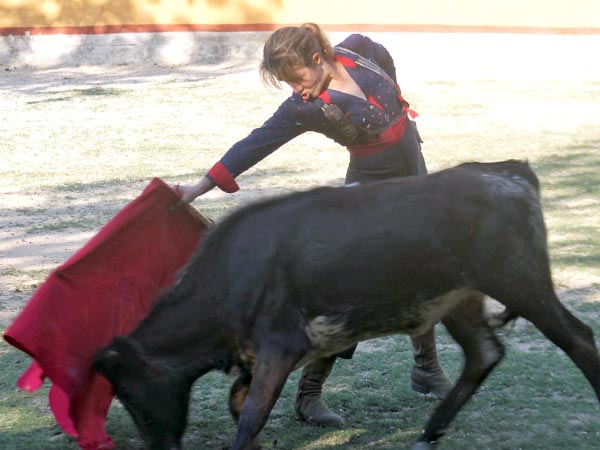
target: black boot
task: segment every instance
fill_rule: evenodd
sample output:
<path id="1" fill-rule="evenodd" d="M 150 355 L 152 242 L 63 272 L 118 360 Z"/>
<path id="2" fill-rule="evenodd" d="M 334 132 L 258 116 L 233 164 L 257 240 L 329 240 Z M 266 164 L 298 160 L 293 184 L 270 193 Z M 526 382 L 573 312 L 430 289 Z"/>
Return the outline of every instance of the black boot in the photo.
<path id="1" fill-rule="evenodd" d="M 415 391 L 423 394 L 432 393 L 440 399 L 445 398 L 453 387 L 453 383 L 446 376 L 439 364 L 437 356 L 434 327 L 427 332 L 419 337 L 411 337 L 413 348 L 415 363 L 411 371 L 411 388 Z"/>
<path id="2" fill-rule="evenodd" d="M 323 384 L 332 370 L 336 357 L 332 356 L 318 359 L 304 367 L 301 379 L 300 380 L 295 405 L 296 411 L 299 417 L 309 423 L 314 424 L 328 426 L 340 426 L 345 423 L 342 417 L 329 410 L 322 400 L 321 396 Z"/>

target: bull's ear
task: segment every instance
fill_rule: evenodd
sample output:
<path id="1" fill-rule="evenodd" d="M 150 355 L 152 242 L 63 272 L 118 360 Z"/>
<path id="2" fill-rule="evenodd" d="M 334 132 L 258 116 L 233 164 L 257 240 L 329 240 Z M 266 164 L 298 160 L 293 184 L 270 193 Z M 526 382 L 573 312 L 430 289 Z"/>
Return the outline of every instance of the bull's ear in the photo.
<path id="1" fill-rule="evenodd" d="M 117 377 L 126 374 L 134 372 L 141 369 L 143 365 L 143 359 L 140 347 L 134 341 L 127 337 L 117 336 L 108 346 L 101 349 L 96 353 L 93 364 L 94 369 L 112 381 Z"/>

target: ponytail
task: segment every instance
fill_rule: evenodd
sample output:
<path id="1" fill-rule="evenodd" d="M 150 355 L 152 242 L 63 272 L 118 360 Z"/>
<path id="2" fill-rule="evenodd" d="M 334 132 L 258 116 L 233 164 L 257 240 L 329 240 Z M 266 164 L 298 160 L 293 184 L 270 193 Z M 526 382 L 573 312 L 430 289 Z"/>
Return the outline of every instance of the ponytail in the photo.
<path id="1" fill-rule="evenodd" d="M 333 61 L 333 50 L 329 40 L 321 28 L 317 24 L 308 22 L 309 23 L 304 23 L 300 26 L 310 31 L 315 37 L 318 43 L 321 50 L 323 56 L 329 61 Z"/>

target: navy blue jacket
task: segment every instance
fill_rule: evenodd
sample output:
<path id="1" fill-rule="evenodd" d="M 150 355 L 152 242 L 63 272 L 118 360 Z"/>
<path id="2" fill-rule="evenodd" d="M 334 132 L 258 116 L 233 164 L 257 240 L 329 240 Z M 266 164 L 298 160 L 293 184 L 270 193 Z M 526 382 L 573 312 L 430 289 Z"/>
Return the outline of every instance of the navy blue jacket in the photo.
<path id="1" fill-rule="evenodd" d="M 232 146 L 207 174 L 220 188 L 227 192 L 235 192 L 238 188 L 235 178 L 292 139 L 303 133 L 310 131 L 321 133 L 343 146 L 351 147 L 352 143 L 347 140 L 337 127 L 326 118 L 321 108 L 324 102 L 337 105 L 352 122 L 368 128 L 379 129 L 387 126 L 405 113 L 405 108 L 399 98 L 395 84 L 396 78 L 396 71 L 393 60 L 385 47 L 360 34 L 352 34 L 337 46 L 350 50 L 371 61 L 384 70 L 394 82 L 369 69 L 355 64 L 352 58 L 335 54 L 334 57 L 344 65 L 351 76 L 367 97 L 367 101 L 361 98 L 331 89 L 327 89 L 317 98 L 305 102 L 299 94 L 293 94 L 283 102 L 274 114 L 261 127 L 254 130 L 246 137 Z"/>

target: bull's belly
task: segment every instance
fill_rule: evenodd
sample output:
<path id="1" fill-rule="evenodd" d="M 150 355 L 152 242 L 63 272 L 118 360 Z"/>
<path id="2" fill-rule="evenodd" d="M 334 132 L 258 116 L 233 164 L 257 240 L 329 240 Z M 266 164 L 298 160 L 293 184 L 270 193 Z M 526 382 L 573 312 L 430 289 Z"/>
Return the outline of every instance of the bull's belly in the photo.
<path id="1" fill-rule="evenodd" d="M 466 299 L 481 295 L 478 291 L 468 288 L 461 288 L 429 300 L 423 301 L 420 306 L 404 310 L 397 310 L 394 315 L 387 312 L 364 314 L 358 322 L 355 317 L 351 321 L 348 316 L 340 315 L 320 315 L 310 320 L 305 327 L 305 333 L 311 344 L 311 349 L 299 363 L 298 368 L 319 357 L 331 355 L 348 348 L 360 341 L 371 339 L 393 334 L 404 334 L 415 336 L 423 334 Z M 352 313 L 356 315 L 356 310 Z"/>

